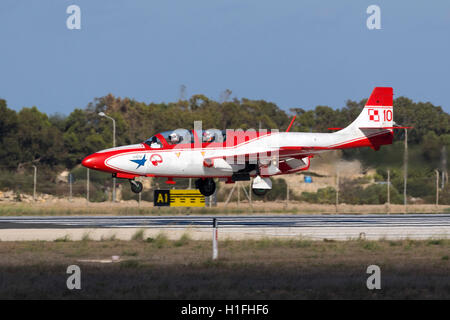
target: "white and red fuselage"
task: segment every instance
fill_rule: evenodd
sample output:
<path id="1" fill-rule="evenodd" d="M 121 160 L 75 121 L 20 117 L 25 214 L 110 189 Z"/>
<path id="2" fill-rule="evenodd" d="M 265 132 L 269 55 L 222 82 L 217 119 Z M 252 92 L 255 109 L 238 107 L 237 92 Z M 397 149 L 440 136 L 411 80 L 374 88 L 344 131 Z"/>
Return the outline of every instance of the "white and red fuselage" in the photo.
<path id="1" fill-rule="evenodd" d="M 93 169 L 111 173 L 118 178 L 133 179 L 138 176 L 167 177 L 170 184 L 173 178 L 224 178 L 229 182 L 233 182 L 243 175 L 266 177 L 275 175 L 292 173 L 309 168 L 310 160 L 315 154 L 329 150 L 364 147 L 370 147 L 376 150 L 382 145 L 391 144 L 393 139 L 393 89 L 385 87 L 377 87 L 373 91 L 359 117 L 345 128 L 331 133 L 315 133 L 242 130 L 229 130 L 225 131 L 196 129 L 191 131 L 181 129 L 156 135 L 143 143 L 102 150 L 87 157 L 82 161 L 83 166 Z M 171 144 L 170 138 L 174 131 L 182 138 Z M 204 132 L 213 133 L 213 140 L 204 141 Z"/>

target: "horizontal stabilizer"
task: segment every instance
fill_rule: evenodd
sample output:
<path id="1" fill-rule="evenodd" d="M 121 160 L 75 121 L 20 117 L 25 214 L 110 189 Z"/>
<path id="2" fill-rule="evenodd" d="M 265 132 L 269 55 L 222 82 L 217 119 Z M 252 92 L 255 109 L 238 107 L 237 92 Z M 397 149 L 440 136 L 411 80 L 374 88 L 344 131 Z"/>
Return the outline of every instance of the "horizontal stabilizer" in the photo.
<path id="1" fill-rule="evenodd" d="M 363 130 L 372 129 L 378 129 L 376 130 L 383 129 L 387 130 L 402 129 L 411 129 L 414 127 L 401 127 L 395 126 L 397 127 L 360 127 L 358 128 Z"/>

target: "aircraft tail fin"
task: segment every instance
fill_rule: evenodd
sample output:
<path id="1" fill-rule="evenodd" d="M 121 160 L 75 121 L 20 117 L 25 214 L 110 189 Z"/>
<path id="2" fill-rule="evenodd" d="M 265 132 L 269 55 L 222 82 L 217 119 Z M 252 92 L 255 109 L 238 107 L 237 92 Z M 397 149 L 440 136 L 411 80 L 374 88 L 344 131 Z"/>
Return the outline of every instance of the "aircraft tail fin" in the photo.
<path id="1" fill-rule="evenodd" d="M 342 130 L 369 129 L 392 129 L 394 124 L 393 119 L 393 87 L 375 87 L 365 105 L 365 106 L 359 116 L 347 127 Z"/>

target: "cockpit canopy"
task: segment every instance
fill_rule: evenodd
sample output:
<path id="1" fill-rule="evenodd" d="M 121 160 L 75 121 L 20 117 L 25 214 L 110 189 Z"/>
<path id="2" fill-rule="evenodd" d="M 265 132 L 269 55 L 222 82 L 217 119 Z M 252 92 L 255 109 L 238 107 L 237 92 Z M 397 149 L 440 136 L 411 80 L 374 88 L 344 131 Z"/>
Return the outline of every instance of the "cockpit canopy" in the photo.
<path id="1" fill-rule="evenodd" d="M 167 131 L 157 134 L 144 142 L 152 148 L 161 148 L 165 146 L 175 145 L 182 144 L 191 144 L 195 143 L 195 135 L 197 136 L 199 142 L 204 143 L 223 143 L 226 139 L 226 131 L 224 130 L 213 129 L 203 130 L 195 130 L 195 134 L 194 136 L 194 130 L 190 131 L 185 129 L 175 129 L 177 130 Z"/>

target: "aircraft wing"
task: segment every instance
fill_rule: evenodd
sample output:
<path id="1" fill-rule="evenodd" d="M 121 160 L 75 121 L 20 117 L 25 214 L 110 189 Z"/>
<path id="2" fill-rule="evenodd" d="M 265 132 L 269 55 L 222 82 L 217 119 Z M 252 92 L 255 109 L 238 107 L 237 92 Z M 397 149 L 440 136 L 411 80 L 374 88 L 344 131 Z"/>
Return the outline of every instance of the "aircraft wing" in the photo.
<path id="1" fill-rule="evenodd" d="M 246 161 L 255 161 L 258 159 L 265 167 L 272 161 L 276 161 L 281 172 L 285 173 L 289 173 L 308 169 L 310 164 L 310 159 L 317 150 L 313 150 L 312 148 L 292 147 L 282 147 L 277 154 L 272 152 L 236 154 L 231 156 L 224 156 L 206 157 L 204 160 L 204 167 L 212 167 L 224 171 L 230 171 L 231 165 L 238 164 L 242 164 Z"/>

